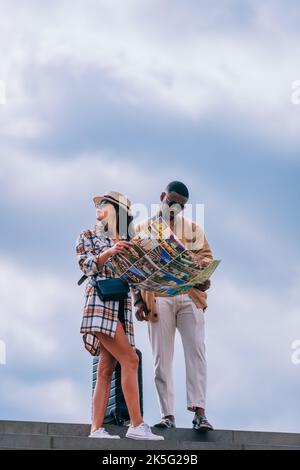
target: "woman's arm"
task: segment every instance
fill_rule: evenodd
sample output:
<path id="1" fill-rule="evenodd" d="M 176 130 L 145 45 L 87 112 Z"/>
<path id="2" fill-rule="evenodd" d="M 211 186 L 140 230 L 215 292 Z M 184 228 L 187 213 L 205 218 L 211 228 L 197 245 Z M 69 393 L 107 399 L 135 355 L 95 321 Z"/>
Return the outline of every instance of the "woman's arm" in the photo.
<path id="1" fill-rule="evenodd" d="M 79 266 L 86 276 L 89 276 L 101 273 L 103 267 L 110 258 L 116 254 L 122 253 L 126 254 L 130 248 L 131 245 L 130 242 L 124 241 L 120 241 L 116 243 L 113 247 L 107 247 L 106 243 L 103 241 L 100 249 L 101 251 L 97 255 L 93 254 L 93 244 L 91 239 L 92 235 L 90 231 L 84 231 L 78 236 L 76 243 L 76 252 L 78 259 Z"/>
<path id="2" fill-rule="evenodd" d="M 102 270 L 103 266 L 98 263 L 99 256 L 105 253 L 107 246 L 104 240 L 100 248 L 100 253 L 96 256 L 93 251 L 93 246 L 92 235 L 90 231 L 86 230 L 79 235 L 76 241 L 76 253 L 78 260 L 79 266 L 86 276 L 91 276 L 100 273 Z"/>
<path id="3" fill-rule="evenodd" d="M 126 241 L 118 241 L 114 246 L 107 249 L 97 256 L 97 265 L 99 270 L 103 269 L 102 268 L 108 260 L 109 259 L 113 256 L 121 253 L 126 255 L 131 248 L 131 243 Z"/>
<path id="4" fill-rule="evenodd" d="M 96 257 L 96 261 L 99 272 L 101 271 L 103 267 L 106 263 L 112 256 L 112 250 L 113 249 L 109 248 L 107 249 L 101 253 Z"/>

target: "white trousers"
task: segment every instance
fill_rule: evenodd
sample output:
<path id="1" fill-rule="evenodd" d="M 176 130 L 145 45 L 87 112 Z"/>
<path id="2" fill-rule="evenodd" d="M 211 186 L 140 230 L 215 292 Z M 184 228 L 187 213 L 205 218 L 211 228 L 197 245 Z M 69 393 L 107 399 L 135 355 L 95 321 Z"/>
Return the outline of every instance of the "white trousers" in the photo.
<path id="1" fill-rule="evenodd" d="M 196 307 L 194 303 L 187 294 L 171 297 L 156 297 L 156 307 L 158 315 L 158 322 L 148 322 L 148 331 L 152 349 L 154 365 L 155 383 L 160 406 L 161 416 L 174 415 L 173 358 L 175 334 L 177 328 L 181 336 L 184 352 L 185 363 L 187 408 L 190 409 L 197 407 L 205 408 L 206 392 L 206 379 L 207 373 L 205 353 L 205 323 L 203 310 Z M 183 372 L 176 367 L 176 374 L 181 376 Z"/>

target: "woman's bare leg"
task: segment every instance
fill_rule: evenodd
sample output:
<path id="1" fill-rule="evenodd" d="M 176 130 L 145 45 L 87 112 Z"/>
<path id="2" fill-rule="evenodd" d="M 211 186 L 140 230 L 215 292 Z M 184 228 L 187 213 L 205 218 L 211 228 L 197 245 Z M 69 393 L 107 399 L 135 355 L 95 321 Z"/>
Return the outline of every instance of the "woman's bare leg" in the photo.
<path id="1" fill-rule="evenodd" d="M 102 427 L 109 398 L 111 383 L 112 375 L 117 361 L 110 353 L 110 352 L 106 350 L 102 344 L 97 371 L 97 377 L 95 389 L 93 395 L 93 402 L 92 425 L 91 432 L 92 432 Z"/>
<path id="2" fill-rule="evenodd" d="M 114 338 L 102 333 L 96 333 L 101 343 L 120 364 L 121 366 L 121 383 L 132 426 L 137 426 L 143 422 L 143 419 L 141 415 L 139 394 L 138 379 L 137 375 L 139 360 L 136 353 L 130 344 L 121 324 L 119 320 L 118 320 L 116 332 Z"/>

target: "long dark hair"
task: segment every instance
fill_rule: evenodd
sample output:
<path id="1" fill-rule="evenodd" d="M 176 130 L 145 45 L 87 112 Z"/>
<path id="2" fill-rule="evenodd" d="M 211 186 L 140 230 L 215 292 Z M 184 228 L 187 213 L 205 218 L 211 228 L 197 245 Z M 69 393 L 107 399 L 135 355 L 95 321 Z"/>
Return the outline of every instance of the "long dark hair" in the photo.
<path id="1" fill-rule="evenodd" d="M 130 230 L 130 225 L 132 224 L 133 220 L 133 216 L 128 214 L 128 212 L 122 207 L 117 204 L 112 203 L 116 210 L 116 230 L 119 235 L 121 239 L 129 241 L 132 237 L 132 233 L 129 233 L 133 230 Z"/>

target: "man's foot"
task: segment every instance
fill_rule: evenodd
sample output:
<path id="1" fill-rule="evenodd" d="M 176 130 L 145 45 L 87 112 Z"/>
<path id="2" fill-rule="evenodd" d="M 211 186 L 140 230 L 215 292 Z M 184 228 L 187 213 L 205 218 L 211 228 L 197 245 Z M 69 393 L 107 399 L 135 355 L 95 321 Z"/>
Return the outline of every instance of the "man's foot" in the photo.
<path id="1" fill-rule="evenodd" d="M 176 426 L 175 424 L 175 420 L 174 416 L 169 415 L 171 416 L 166 416 L 162 418 L 160 422 L 154 425 L 154 427 L 159 428 L 163 428 L 168 429 L 175 428 Z"/>
<path id="2" fill-rule="evenodd" d="M 130 425 L 126 434 L 126 438 L 128 438 L 136 440 L 164 440 L 163 436 L 153 434 L 149 425 L 143 422 L 138 426 L 134 427 Z"/>
<path id="3" fill-rule="evenodd" d="M 205 415 L 203 416 L 201 416 L 196 413 L 195 414 L 193 421 L 192 420 L 193 425 L 193 429 L 201 431 L 212 431 L 214 430 L 212 425 L 210 424 Z"/>
<path id="4" fill-rule="evenodd" d="M 112 439 L 120 439 L 120 436 L 118 435 L 111 435 L 102 427 L 100 427 L 100 428 L 90 433 L 91 434 L 87 437 L 93 438 Z"/>

